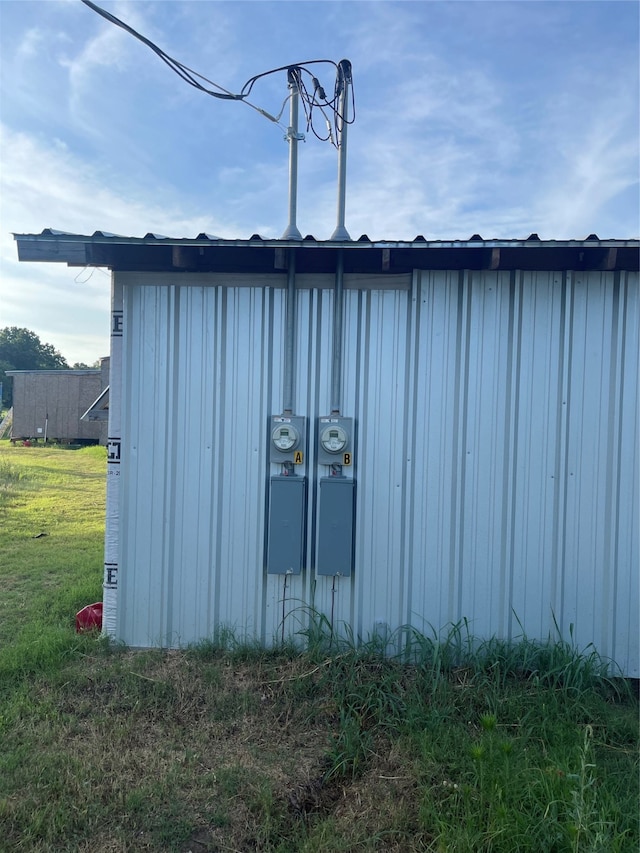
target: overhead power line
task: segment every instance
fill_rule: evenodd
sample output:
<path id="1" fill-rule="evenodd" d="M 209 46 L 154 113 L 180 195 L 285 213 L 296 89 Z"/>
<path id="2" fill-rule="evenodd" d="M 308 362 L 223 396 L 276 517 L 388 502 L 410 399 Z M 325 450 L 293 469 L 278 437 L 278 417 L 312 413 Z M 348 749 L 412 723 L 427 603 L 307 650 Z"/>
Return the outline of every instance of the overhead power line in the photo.
<path id="1" fill-rule="evenodd" d="M 335 147 L 340 147 L 343 126 L 355 120 L 355 104 L 352 85 L 351 90 L 352 107 L 348 121 L 339 113 L 340 96 L 344 83 L 345 73 L 349 74 L 350 84 L 350 64 L 344 60 L 338 64 L 331 60 L 310 60 L 276 68 L 255 75 L 245 82 L 239 93 L 234 93 L 170 56 L 155 43 L 115 16 L 89 0 L 81 0 L 84 4 L 112 24 L 121 28 L 150 48 L 165 64 L 185 82 L 203 93 L 222 100 L 242 102 L 281 127 L 280 120 L 288 99 L 285 99 L 279 114 L 275 116 L 247 100 L 255 84 L 266 76 L 284 71 L 294 73 L 307 122 L 307 127 L 320 141 L 330 141 Z M 330 64 L 335 70 L 336 78 L 333 95 L 328 98 L 323 87 L 307 66 Z M 327 130 L 320 133 L 313 122 L 321 121 L 317 117 L 318 111 Z M 310 78 L 311 87 L 307 87 L 304 75 Z"/>

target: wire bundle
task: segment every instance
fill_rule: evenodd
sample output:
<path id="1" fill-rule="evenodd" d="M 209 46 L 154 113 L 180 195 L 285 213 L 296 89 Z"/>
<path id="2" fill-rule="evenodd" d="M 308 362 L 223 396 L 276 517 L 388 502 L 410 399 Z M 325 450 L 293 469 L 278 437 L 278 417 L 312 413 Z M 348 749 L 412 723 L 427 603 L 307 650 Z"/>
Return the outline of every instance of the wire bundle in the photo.
<path id="1" fill-rule="evenodd" d="M 307 131 L 311 130 L 320 141 L 330 141 L 335 147 L 339 147 L 344 125 L 353 123 L 355 116 L 355 102 L 352 87 L 351 91 L 351 118 L 346 120 L 340 110 L 341 96 L 347 83 L 351 83 L 351 63 L 346 59 L 337 64 L 331 60 L 311 60 L 287 66 L 282 66 L 254 76 L 245 83 L 241 91 L 241 96 L 246 97 L 251 91 L 255 82 L 265 76 L 284 71 L 288 72 L 290 83 L 297 85 L 306 118 Z M 328 98 L 318 79 L 307 66 L 327 63 L 335 68 L 336 78 L 333 96 Z M 320 111 L 327 129 L 326 134 L 319 134 L 314 123 L 314 110 Z M 311 89 L 306 86 L 305 73 L 310 78 Z M 327 114 L 328 110 L 332 114 L 330 119 Z M 278 117 L 282 115 L 284 105 Z"/>
<path id="2" fill-rule="evenodd" d="M 271 121 L 282 127 L 280 120 L 290 94 L 285 100 L 279 113 L 275 116 L 247 100 L 256 82 L 269 75 L 286 71 L 291 84 L 297 85 L 307 122 L 307 127 L 320 141 L 330 141 L 336 148 L 340 147 L 344 125 L 353 123 L 355 116 L 355 98 L 351 86 L 351 118 L 347 120 L 340 110 L 341 96 L 347 83 L 351 84 L 351 65 L 347 59 L 337 64 L 331 60 L 311 60 L 280 67 L 255 75 L 247 80 L 239 93 L 233 93 L 170 56 L 153 42 L 109 12 L 89 0 L 82 0 L 83 3 L 111 23 L 123 29 L 147 46 L 185 82 L 202 92 L 216 98 L 243 102 Z M 328 98 L 318 79 L 312 73 L 307 66 L 327 63 L 335 68 L 336 78 L 333 96 Z M 314 123 L 318 110 L 322 116 L 327 129 L 325 134 L 319 133 Z M 307 88 L 305 74 L 310 78 L 311 88 Z M 202 83 L 209 84 L 210 88 Z"/>

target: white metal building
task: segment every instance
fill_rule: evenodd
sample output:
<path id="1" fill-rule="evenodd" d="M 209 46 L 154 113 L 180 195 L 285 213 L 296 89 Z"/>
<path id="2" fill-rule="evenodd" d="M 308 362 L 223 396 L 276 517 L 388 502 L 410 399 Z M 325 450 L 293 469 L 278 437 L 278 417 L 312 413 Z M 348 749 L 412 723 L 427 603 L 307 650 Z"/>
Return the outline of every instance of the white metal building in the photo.
<path id="1" fill-rule="evenodd" d="M 180 646 L 224 629 L 269 643 L 304 628 L 307 604 L 362 637 L 408 624 L 428 634 L 465 618 L 476 637 L 526 635 L 543 640 L 557 631 L 614 659 L 628 676 L 639 677 L 639 329 L 638 241 L 600 240 L 593 235 L 585 241 L 504 241 L 374 242 L 364 236 L 358 241 L 180 239 L 66 235 L 47 230 L 37 235 L 16 235 L 20 259 L 109 267 L 113 271 L 105 601 L 107 632 L 133 646 Z"/>

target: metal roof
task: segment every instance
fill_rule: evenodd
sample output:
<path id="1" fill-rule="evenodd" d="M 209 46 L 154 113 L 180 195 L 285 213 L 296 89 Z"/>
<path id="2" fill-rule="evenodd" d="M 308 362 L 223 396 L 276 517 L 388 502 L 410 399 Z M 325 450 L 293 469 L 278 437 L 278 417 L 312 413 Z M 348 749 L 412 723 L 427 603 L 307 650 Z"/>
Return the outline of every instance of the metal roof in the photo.
<path id="1" fill-rule="evenodd" d="M 81 416 L 80 420 L 99 421 L 104 421 L 108 420 L 109 399 L 109 391 L 110 387 L 108 384 L 96 399 L 86 411 Z"/>
<path id="2" fill-rule="evenodd" d="M 248 239 L 223 239 L 202 233 L 193 238 L 171 238 L 148 233 L 143 238 L 128 237 L 97 231 L 90 235 L 79 235 L 46 228 L 39 234 L 15 234 L 20 261 L 62 262 L 72 266 L 101 266 L 120 271 L 276 272 L 287 268 L 289 249 L 296 249 L 296 271 L 301 272 L 334 272 L 339 251 L 343 253 L 345 272 L 400 273 L 420 269 L 564 269 L 639 270 L 640 241 L 636 239 L 602 240 L 593 233 L 583 240 L 541 240 L 536 233 L 524 239 L 485 239 L 476 233 L 467 240 L 428 240 L 420 234 L 410 241 L 373 241 L 366 234 L 353 241 L 320 241 L 309 235 L 302 240 L 264 238 L 255 233 Z"/>
<path id="3" fill-rule="evenodd" d="M 7 376 L 25 375 L 29 374 L 46 375 L 59 375 L 68 376 L 91 375 L 96 375 L 101 373 L 100 368 L 77 368 L 73 369 L 62 368 L 58 369 L 35 369 L 9 370 L 5 371 Z"/>

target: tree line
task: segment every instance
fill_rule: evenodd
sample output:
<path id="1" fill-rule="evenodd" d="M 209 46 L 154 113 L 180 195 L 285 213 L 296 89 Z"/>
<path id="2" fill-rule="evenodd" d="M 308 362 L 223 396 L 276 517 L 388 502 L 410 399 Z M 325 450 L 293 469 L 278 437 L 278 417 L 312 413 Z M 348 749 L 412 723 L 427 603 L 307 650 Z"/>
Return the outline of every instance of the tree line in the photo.
<path id="1" fill-rule="evenodd" d="M 51 344 L 42 342 L 37 334 L 28 329 L 13 326 L 0 329 L 0 384 L 2 388 L 2 395 L 1 406 L 7 408 L 11 407 L 13 396 L 13 384 L 12 377 L 5 376 L 7 371 L 18 370 L 77 369 L 100 366 L 99 360 L 92 365 L 77 362 L 70 366 L 62 354 Z"/>

